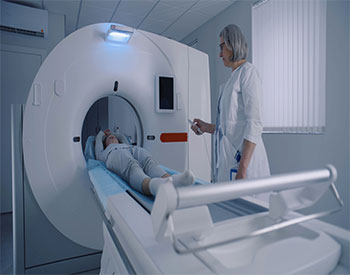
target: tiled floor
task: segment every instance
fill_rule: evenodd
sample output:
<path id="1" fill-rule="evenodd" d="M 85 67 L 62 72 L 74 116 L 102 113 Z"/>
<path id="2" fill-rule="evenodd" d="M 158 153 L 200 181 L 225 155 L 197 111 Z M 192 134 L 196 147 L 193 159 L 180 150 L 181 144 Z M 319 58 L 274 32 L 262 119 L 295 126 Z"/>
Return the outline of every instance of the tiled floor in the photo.
<path id="1" fill-rule="evenodd" d="M 0 264 L 0 274 L 12 274 L 13 266 L 12 254 L 13 254 L 12 232 L 12 213 L 8 213 L 10 214 L 1 214 L 1 218 L 0 222 L 1 226 L 1 243 Z"/>

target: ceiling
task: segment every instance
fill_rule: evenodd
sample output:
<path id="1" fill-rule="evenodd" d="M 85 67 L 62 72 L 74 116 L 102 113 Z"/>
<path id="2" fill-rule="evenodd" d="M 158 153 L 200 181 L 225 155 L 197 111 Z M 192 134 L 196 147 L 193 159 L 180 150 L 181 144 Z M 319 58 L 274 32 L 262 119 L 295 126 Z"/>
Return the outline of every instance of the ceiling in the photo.
<path id="1" fill-rule="evenodd" d="M 9 0 L 9 1 L 29 6 L 46 10 L 53 13 L 64 14 L 66 19 L 65 33 L 67 35 L 80 28 L 94 23 L 111 22 L 122 24 L 158 34 L 180 41 L 193 31 L 228 7 L 233 4 L 236 0 L 21 0 Z"/>

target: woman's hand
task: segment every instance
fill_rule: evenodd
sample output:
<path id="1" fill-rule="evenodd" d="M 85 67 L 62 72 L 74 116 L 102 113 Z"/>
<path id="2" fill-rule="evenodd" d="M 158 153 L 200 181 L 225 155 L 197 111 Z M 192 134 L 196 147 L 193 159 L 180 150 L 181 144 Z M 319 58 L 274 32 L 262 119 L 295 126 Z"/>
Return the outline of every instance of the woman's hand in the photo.
<path id="1" fill-rule="evenodd" d="M 256 144 L 245 139 L 244 138 L 242 154 L 237 173 L 235 179 L 243 179 L 247 177 L 247 170 L 254 151 L 256 146 Z"/>
<path id="2" fill-rule="evenodd" d="M 194 119 L 193 123 L 191 127 L 191 128 L 196 135 L 200 135 L 204 133 L 205 132 L 204 130 L 204 126 L 205 122 L 199 119 Z"/>
<path id="3" fill-rule="evenodd" d="M 196 118 L 192 121 L 194 122 L 191 128 L 194 132 L 196 135 L 200 135 L 206 132 L 209 133 L 213 134 L 215 130 L 215 125 L 213 124 L 207 123 L 199 119 Z"/>
<path id="4" fill-rule="evenodd" d="M 238 169 L 238 171 L 235 178 L 236 180 L 239 179 L 245 179 L 246 177 L 246 170 L 242 169 Z"/>

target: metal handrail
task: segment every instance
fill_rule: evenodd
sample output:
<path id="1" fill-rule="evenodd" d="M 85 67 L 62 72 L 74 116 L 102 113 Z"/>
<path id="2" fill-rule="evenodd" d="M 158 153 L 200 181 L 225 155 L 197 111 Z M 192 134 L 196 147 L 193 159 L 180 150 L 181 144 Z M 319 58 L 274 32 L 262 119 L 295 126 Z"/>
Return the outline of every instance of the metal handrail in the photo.
<path id="1" fill-rule="evenodd" d="M 329 210 L 307 215 L 278 223 L 276 224 L 259 229 L 245 235 L 239 237 L 217 242 L 194 248 L 187 249 L 183 249 L 177 245 L 179 241 L 176 237 L 173 231 L 171 232 L 172 240 L 172 244 L 175 251 L 179 254 L 184 254 L 198 252 L 207 249 L 247 239 L 255 237 L 287 227 L 293 225 L 317 218 L 323 217 L 337 212 L 342 208 L 343 202 L 339 196 L 338 192 L 334 184 L 331 182 L 330 188 L 333 192 L 339 204 L 339 207 Z M 186 245 L 182 242 L 181 243 L 182 245 Z"/>
<path id="2" fill-rule="evenodd" d="M 326 216 L 337 212 L 341 209 L 344 204 L 335 186 L 333 181 L 329 185 L 330 190 L 336 199 L 338 203 L 338 207 L 333 209 L 319 212 L 287 220 L 268 226 L 261 228 L 249 233 L 242 236 L 236 237 L 226 240 L 211 243 L 201 246 L 190 248 L 188 248 L 184 242 L 177 238 L 174 232 L 174 228 L 172 216 L 172 213 L 169 213 L 169 226 L 172 243 L 174 250 L 179 254 L 195 253 L 203 250 L 227 244 L 240 241 L 251 238 L 259 236 L 293 225 L 308 221 L 314 219 Z M 181 204 L 178 198 L 178 205 L 177 209 L 181 208 L 181 206 L 191 207 L 189 204 L 198 205 L 198 200 L 192 201 L 192 202 L 185 200 L 185 203 Z M 335 168 L 330 166 L 329 171 L 333 171 L 334 173 L 331 172 L 328 176 L 329 179 L 336 179 L 336 173 Z M 323 180 L 328 178 L 323 175 L 322 178 Z M 298 183 L 296 187 L 300 187 Z M 319 176 L 318 180 L 322 179 Z M 304 185 L 305 183 L 305 177 L 304 179 Z M 188 195 L 187 198 L 191 198 Z"/>
<path id="3" fill-rule="evenodd" d="M 183 187 L 177 188 L 178 197 L 177 198 L 177 205 L 176 209 L 186 208 L 238 198 L 271 191 L 279 191 L 303 187 L 307 184 L 313 184 L 331 182 L 335 182 L 337 175 L 336 169 L 331 165 L 327 165 L 326 169 L 322 169 L 302 172 L 298 172 L 272 176 L 263 178 L 244 180 L 237 180 L 233 185 L 232 181 L 198 186 Z"/>
<path id="4" fill-rule="evenodd" d="M 198 252 L 207 249 L 231 243 L 236 242 L 255 237 L 281 229 L 293 225 L 317 218 L 323 217 L 337 212 L 343 207 L 343 203 L 335 186 L 334 183 L 331 183 L 330 188 L 338 202 L 339 206 L 336 208 L 329 210 L 307 215 L 278 223 L 273 225 L 262 228 L 249 233 L 242 236 L 209 244 L 192 248 L 185 249 L 181 248 L 178 244 L 180 242 L 182 246 L 186 245 L 178 239 L 177 239 L 173 230 L 173 225 L 170 227 L 172 243 L 174 250 L 179 254 L 185 254 Z M 172 219 L 170 219 L 170 223 L 172 223 Z"/>

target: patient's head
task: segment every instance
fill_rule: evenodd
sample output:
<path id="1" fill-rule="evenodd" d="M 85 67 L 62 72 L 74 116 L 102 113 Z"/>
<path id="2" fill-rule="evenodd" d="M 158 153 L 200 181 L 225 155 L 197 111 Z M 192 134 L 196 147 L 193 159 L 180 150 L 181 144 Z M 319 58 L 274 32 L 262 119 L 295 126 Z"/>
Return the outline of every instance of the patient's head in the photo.
<path id="1" fill-rule="evenodd" d="M 109 133 L 110 134 L 106 135 L 105 139 L 103 141 L 104 149 L 108 147 L 108 145 L 113 144 L 119 144 L 119 141 L 118 140 L 113 134 Z"/>

